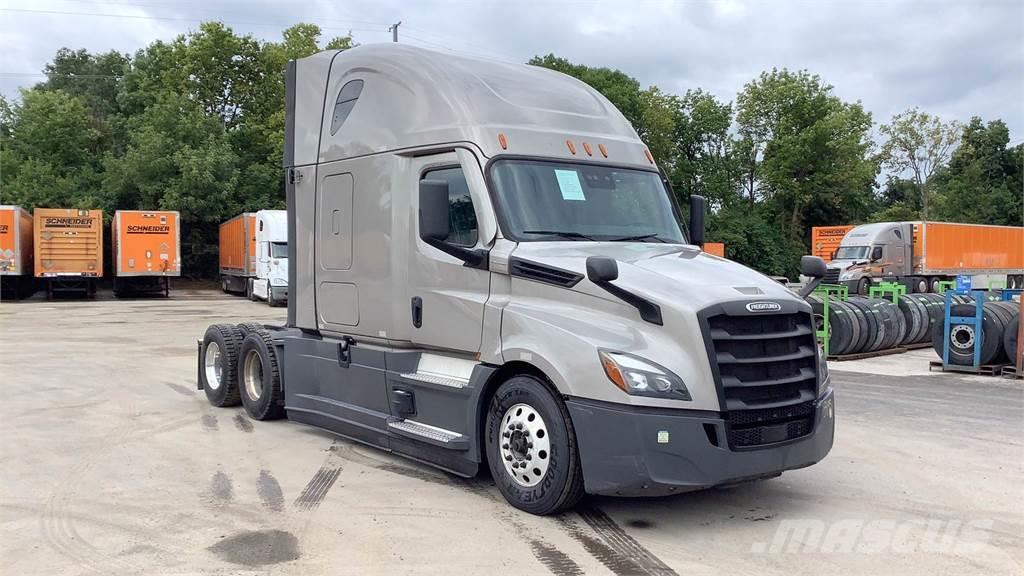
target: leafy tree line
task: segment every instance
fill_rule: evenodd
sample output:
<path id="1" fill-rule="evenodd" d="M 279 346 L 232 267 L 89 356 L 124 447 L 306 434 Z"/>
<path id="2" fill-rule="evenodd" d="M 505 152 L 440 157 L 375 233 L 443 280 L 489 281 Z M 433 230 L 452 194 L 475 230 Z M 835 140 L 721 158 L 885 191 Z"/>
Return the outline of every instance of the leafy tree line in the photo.
<path id="1" fill-rule="evenodd" d="M 974 119 L 962 126 L 911 109 L 878 128 L 860 103 L 843 102 L 823 79 L 805 71 L 771 70 L 750 81 L 730 103 L 698 88 L 679 95 L 641 84 L 623 71 L 583 66 L 549 54 L 528 62 L 579 77 L 609 98 L 633 124 L 668 177 L 683 207 L 694 192 L 709 198 L 708 239 L 727 243 L 727 256 L 770 274 L 794 275 L 799 256 L 806 253 L 810 226 L 892 219 L 928 219 L 1021 225 L 1024 145 L 1009 148 L 1009 133 L 1003 121 Z M 244 211 L 283 207 L 283 71 L 287 61 L 327 49 L 353 46 L 351 35 L 322 43 L 319 27 L 303 23 L 285 30 L 280 41 L 269 42 L 238 34 L 219 23 L 204 23 L 195 31 L 169 42 L 157 41 L 131 55 L 61 49 L 45 70 L 48 80 L 23 91 L 17 103 L 0 99 L 0 202 L 25 206 L 100 208 L 110 217 L 116 209 L 167 209 L 182 212 L 184 269 L 194 275 L 215 275 L 218 223 Z M 878 186 L 883 169 L 888 178 Z"/>
<path id="2" fill-rule="evenodd" d="M 745 85 L 733 102 L 723 102 L 699 88 L 674 96 L 654 86 L 645 89 L 623 71 L 577 65 L 554 55 L 532 58 L 531 64 L 548 67 L 579 78 L 609 98 L 633 124 L 668 177 L 684 211 L 690 194 L 702 194 L 709 200 L 708 239 L 725 243 L 727 256 L 770 274 L 795 276 L 800 255 L 808 253 L 811 226 L 922 219 L 1021 226 L 1024 222 L 1024 143 L 1010 148 L 1009 131 L 1001 119 L 985 123 L 976 116 L 966 125 L 945 121 L 913 108 L 896 116 L 888 123 L 877 127 L 859 102 L 843 102 L 820 77 L 804 71 L 770 70 Z M 882 187 L 877 184 L 882 173 L 887 176 Z"/>
<path id="3" fill-rule="evenodd" d="M 17 104 L 0 99 L 0 202 L 28 207 L 102 208 L 108 220 L 116 209 L 178 210 L 181 214 L 184 269 L 188 275 L 214 276 L 217 270 L 217 232 L 219 223 L 243 211 L 284 207 L 282 167 L 284 120 L 284 70 L 289 59 L 305 57 L 324 49 L 351 47 L 351 37 L 339 37 L 321 45 L 321 30 L 315 25 L 299 24 L 284 31 L 280 42 L 262 42 L 248 35 L 240 36 L 222 24 L 210 22 L 170 42 L 157 41 L 130 56 L 113 52 L 93 55 L 84 50 L 61 49 L 45 70 L 48 80 L 22 92 Z"/>

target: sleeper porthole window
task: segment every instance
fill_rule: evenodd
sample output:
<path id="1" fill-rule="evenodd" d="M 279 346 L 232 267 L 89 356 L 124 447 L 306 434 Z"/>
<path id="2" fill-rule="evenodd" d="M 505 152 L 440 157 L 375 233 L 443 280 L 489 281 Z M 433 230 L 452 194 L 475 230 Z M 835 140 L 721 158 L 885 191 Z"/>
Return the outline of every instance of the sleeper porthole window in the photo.
<path id="1" fill-rule="evenodd" d="M 350 113 L 360 95 L 363 88 L 363 80 L 352 80 L 343 85 L 338 95 L 334 109 L 331 128 L 331 136 L 335 135 Z"/>

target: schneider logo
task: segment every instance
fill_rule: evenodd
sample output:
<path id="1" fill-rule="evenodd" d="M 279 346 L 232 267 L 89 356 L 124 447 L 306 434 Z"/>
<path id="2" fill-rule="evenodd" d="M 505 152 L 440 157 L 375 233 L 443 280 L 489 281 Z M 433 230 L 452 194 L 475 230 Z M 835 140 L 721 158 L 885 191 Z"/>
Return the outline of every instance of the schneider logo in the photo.
<path id="1" fill-rule="evenodd" d="M 129 225 L 127 228 L 127 233 L 132 234 L 163 234 L 170 231 L 170 226 L 162 225 Z"/>
<path id="2" fill-rule="evenodd" d="M 91 217 L 46 217 L 44 224 L 45 226 L 58 228 L 62 227 L 67 228 L 91 228 L 93 220 Z"/>
<path id="3" fill-rule="evenodd" d="M 1 226 L 0 224 L 0 234 L 4 234 L 8 233 L 10 227 L 6 224 L 2 224 Z"/>
<path id="4" fill-rule="evenodd" d="M 774 302 L 752 302 L 745 305 L 747 310 L 748 311 L 753 313 L 768 312 L 776 312 L 781 310 L 781 305 Z"/>

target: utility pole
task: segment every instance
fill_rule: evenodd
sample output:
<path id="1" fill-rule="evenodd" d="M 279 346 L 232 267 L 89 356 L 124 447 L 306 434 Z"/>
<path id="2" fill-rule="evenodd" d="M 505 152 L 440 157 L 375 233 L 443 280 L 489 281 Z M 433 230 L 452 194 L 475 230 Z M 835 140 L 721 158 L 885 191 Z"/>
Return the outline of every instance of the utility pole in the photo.
<path id="1" fill-rule="evenodd" d="M 393 37 L 393 42 L 398 43 L 398 29 L 402 22 L 399 21 L 394 24 L 388 29 L 392 33 Z"/>

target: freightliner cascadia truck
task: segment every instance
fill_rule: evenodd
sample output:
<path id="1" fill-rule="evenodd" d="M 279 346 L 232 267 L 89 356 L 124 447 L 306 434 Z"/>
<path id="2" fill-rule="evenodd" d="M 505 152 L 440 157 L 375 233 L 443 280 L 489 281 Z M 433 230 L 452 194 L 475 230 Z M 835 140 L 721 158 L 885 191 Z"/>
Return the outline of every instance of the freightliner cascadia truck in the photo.
<path id="1" fill-rule="evenodd" d="M 576 79 L 542 68 L 479 60 L 397 45 L 378 44 L 319 54 L 288 64 L 284 166 L 288 207 L 289 297 L 286 326 L 212 324 L 199 344 L 198 382 L 216 407 L 241 403 L 255 420 L 286 417 L 468 477 L 487 467 L 510 504 L 535 514 L 548 514 L 571 507 L 585 493 L 631 496 L 672 494 L 735 482 L 768 478 L 817 463 L 833 446 L 834 408 L 829 376 L 815 341 L 811 309 L 801 298 L 770 278 L 728 260 L 702 252 L 704 199 L 692 197 L 689 232 L 684 234 L 674 200 L 649 152 L 627 120 L 601 94 Z M 805 276 L 824 276 L 825 263 L 810 255 L 801 262 Z"/>
<path id="2" fill-rule="evenodd" d="M 872 284 L 884 281 L 903 283 L 911 292 L 939 292 L 939 281 L 952 280 L 959 275 L 973 276 L 975 286 L 985 286 L 990 280 L 1004 288 L 1024 288 L 1024 227 L 1020 227 L 934 222 L 883 222 L 856 226 L 845 233 L 828 267 L 825 282 L 846 285 L 851 291 L 867 295 Z"/>

